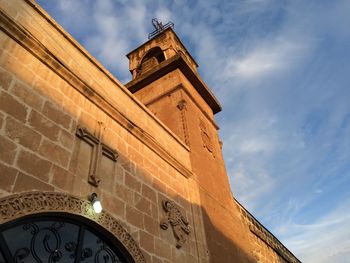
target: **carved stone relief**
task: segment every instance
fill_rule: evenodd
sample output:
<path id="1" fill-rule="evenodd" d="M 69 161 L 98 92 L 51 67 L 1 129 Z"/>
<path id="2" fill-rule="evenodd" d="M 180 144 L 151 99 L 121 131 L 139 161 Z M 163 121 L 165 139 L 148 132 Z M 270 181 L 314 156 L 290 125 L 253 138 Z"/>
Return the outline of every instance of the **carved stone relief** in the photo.
<path id="1" fill-rule="evenodd" d="M 91 151 L 84 151 L 88 152 L 89 156 L 86 156 L 85 160 L 89 160 L 89 162 L 86 166 L 88 170 L 88 182 L 96 187 L 100 184 L 101 180 L 100 172 L 101 168 L 102 158 L 105 157 L 114 162 L 116 162 L 118 156 L 117 152 L 106 145 L 102 141 L 103 133 L 105 129 L 102 122 L 98 122 L 98 127 L 97 136 L 94 135 L 89 131 L 85 128 L 80 126 L 77 127 L 76 136 L 86 143 L 87 147 L 91 147 Z"/>
<path id="2" fill-rule="evenodd" d="M 213 149 L 213 144 L 206 125 L 203 120 L 200 120 L 199 126 L 201 131 L 201 135 L 203 144 L 204 149 L 205 148 L 215 157 Z"/>
<path id="3" fill-rule="evenodd" d="M 0 199 L 0 224 L 2 224 L 27 215 L 49 212 L 64 212 L 79 215 L 90 219 L 96 222 L 115 236 L 123 245 L 125 247 L 136 263 L 146 263 L 145 259 L 138 245 L 132 237 L 122 226 L 119 222 L 110 215 L 104 211 L 100 214 L 93 213 L 91 203 L 89 202 L 67 194 L 55 192 L 29 192 L 27 193 L 16 194 Z"/>
<path id="4" fill-rule="evenodd" d="M 189 223 L 186 218 L 182 215 L 179 209 L 175 204 L 174 202 L 167 200 L 163 200 L 162 205 L 163 203 L 163 208 L 166 212 L 166 216 L 161 220 L 160 226 L 163 230 L 167 230 L 170 224 L 173 230 L 174 235 L 177 241 L 176 246 L 178 249 L 182 247 L 191 231 L 190 230 Z"/>
<path id="5" fill-rule="evenodd" d="M 188 130 L 186 117 L 187 105 L 186 101 L 182 99 L 178 102 L 177 107 L 180 111 L 182 124 L 183 131 L 185 144 L 189 146 L 190 146 L 189 138 L 189 134 Z"/>

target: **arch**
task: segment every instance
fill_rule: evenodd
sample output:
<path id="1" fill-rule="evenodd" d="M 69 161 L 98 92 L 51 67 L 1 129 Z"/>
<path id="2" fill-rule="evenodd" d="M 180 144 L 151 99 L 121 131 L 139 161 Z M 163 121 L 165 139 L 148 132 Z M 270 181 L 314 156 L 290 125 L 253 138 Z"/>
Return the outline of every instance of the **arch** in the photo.
<path id="1" fill-rule="evenodd" d="M 156 46 L 147 51 L 147 52 L 143 57 L 140 64 L 142 65 L 144 63 L 148 60 L 154 57 L 157 60 L 158 64 L 165 60 L 165 57 L 163 51 L 160 47 Z"/>
<path id="2" fill-rule="evenodd" d="M 138 263 L 144 263 L 145 259 L 138 245 L 131 236 L 122 226 L 119 222 L 110 215 L 104 211 L 100 214 L 95 214 L 92 210 L 90 202 L 86 201 L 65 193 L 51 192 L 29 192 L 8 196 L 0 199 L 0 223 L 2 228 L 6 229 L 9 225 L 21 223 L 24 220 L 36 218 L 46 218 L 54 216 L 86 225 L 89 230 L 96 233 L 100 233 L 111 246 L 116 246 L 128 261 Z"/>
<path id="3" fill-rule="evenodd" d="M 163 52 L 161 48 L 157 46 L 150 49 L 143 57 L 137 69 L 136 74 L 137 76 L 144 73 L 153 68 L 165 60 L 165 57 Z"/>

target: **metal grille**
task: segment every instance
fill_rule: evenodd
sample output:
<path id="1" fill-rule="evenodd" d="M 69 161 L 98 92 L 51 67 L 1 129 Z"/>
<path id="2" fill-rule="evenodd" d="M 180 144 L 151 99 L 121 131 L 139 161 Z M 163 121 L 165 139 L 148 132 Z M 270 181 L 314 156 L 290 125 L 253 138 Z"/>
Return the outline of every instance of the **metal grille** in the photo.
<path id="1" fill-rule="evenodd" d="M 108 240 L 90 227 L 79 222 L 75 222 L 71 219 L 67 220 L 63 218 L 57 219 L 58 218 L 47 217 L 43 218 L 34 218 L 23 220 L 19 223 L 15 222 L 5 227 L 1 226 L 0 231 L 0 263 L 53 263 L 57 262 L 68 263 L 128 263 L 118 248 L 108 243 Z"/>

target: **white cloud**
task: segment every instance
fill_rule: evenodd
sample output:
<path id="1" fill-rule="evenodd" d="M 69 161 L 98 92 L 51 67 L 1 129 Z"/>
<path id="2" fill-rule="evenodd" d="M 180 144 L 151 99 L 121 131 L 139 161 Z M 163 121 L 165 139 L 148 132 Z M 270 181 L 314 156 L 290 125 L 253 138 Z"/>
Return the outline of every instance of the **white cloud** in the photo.
<path id="1" fill-rule="evenodd" d="M 346 263 L 350 257 L 350 204 L 348 201 L 340 204 L 327 214 L 312 224 L 304 225 L 289 223 L 283 227 L 287 230 L 284 235 L 283 240 L 287 246 L 299 256 L 303 262 L 322 263 L 333 262 Z"/>
<path id="2" fill-rule="evenodd" d="M 158 9 L 157 10 L 155 14 L 155 18 L 157 18 L 164 24 L 172 20 L 171 17 L 171 13 L 168 8 L 162 7 Z"/>
<path id="3" fill-rule="evenodd" d="M 224 78 L 248 78 L 253 81 L 262 76 L 263 75 L 278 74 L 287 68 L 294 66 L 295 62 L 302 57 L 306 50 L 306 44 L 294 43 L 291 40 L 280 38 L 269 40 L 264 43 L 259 43 L 246 55 L 241 58 L 234 57 L 228 60 L 223 72 Z"/>

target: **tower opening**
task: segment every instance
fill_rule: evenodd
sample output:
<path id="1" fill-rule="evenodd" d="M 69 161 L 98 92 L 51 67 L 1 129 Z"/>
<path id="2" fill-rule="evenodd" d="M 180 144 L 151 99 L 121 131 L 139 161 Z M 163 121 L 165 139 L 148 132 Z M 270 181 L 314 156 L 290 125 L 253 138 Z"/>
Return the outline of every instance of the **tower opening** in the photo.
<path id="1" fill-rule="evenodd" d="M 151 49 L 150 49 L 143 58 L 139 66 L 139 74 L 142 74 L 156 66 L 166 59 L 163 52 L 161 48 L 159 47 L 155 47 Z"/>

